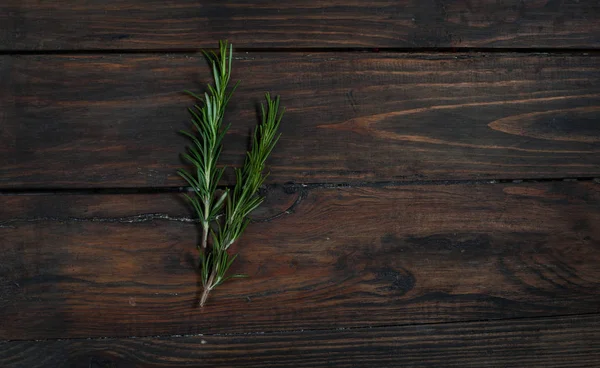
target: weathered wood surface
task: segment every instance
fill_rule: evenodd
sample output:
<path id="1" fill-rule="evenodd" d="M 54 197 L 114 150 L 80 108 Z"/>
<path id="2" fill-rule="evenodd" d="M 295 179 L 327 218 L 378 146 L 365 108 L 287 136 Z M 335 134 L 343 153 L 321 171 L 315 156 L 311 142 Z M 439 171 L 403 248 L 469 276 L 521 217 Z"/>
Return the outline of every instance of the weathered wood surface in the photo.
<path id="1" fill-rule="evenodd" d="M 592 182 L 574 183 L 562 182 L 537 184 L 424 185 L 371 188 L 305 188 L 295 193 L 271 187 L 265 209 L 255 215 L 265 220 L 252 224 L 236 248 L 240 255 L 232 271 L 249 274 L 249 279 L 232 281 L 214 292 L 205 310 L 194 308 L 198 289 L 194 265 L 196 229 L 187 217 L 186 205 L 174 195 L 76 195 L 0 196 L 0 286 L 0 339 L 22 339 L 222 333 L 341 328 L 593 313 L 600 312 L 600 215 L 600 185 Z"/>
<path id="2" fill-rule="evenodd" d="M 593 177 L 600 174 L 600 59 L 596 56 L 497 54 L 293 53 L 236 53 L 234 77 L 243 83 L 234 97 L 227 118 L 234 124 L 225 142 L 223 162 L 229 165 L 241 164 L 249 133 L 257 120 L 256 105 L 266 90 L 280 95 L 287 111 L 282 127 L 283 137 L 271 160 L 271 182 L 338 182 L 468 179 Z M 200 54 L 0 56 L 0 187 L 144 187 L 184 185 L 174 171 L 183 165 L 179 157 L 187 141 L 176 132 L 190 125 L 186 109 L 193 101 L 181 92 L 185 89 L 200 90 L 209 79 L 208 69 Z"/>
<path id="3" fill-rule="evenodd" d="M 310 331 L 241 335 L 197 336 L 150 338 L 50 341 L 0 342 L 0 366 L 14 368 L 61 367 L 146 367 L 150 368 L 169 367 L 381 367 L 486 367 L 494 368 L 517 367 L 561 368 L 566 367 L 596 367 L 600 358 L 600 316 L 587 316 L 411 326 L 325 331 Z"/>
<path id="4" fill-rule="evenodd" d="M 215 40 L 228 39 L 243 47 L 420 47 L 597 48 L 600 44 L 600 6 L 596 0 L 558 1 L 481 0 L 477 1 L 448 0 L 356 1 L 330 0 L 315 2 L 297 0 L 280 3 L 265 0 L 245 1 L 211 1 L 182 0 L 171 2 L 156 0 L 128 0 L 116 2 L 89 0 L 75 4 L 65 0 L 42 1 L 4 0 L 0 6 L 0 50 L 124 49 L 165 49 L 214 47 Z"/>

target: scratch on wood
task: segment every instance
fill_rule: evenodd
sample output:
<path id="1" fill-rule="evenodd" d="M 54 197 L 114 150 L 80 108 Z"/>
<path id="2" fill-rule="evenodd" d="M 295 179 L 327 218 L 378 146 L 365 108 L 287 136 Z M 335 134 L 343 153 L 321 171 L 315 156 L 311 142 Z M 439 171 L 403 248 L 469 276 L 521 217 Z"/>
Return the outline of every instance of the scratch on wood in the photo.
<path id="1" fill-rule="evenodd" d="M 262 219 L 252 219 L 251 222 L 256 223 L 264 223 L 269 222 L 286 215 L 294 213 L 296 209 L 302 201 L 308 197 L 308 189 L 300 189 L 298 197 L 294 203 L 289 207 L 285 210 L 272 216 Z"/>
<path id="2" fill-rule="evenodd" d="M 162 220 L 178 222 L 193 223 L 197 222 L 197 219 L 186 217 L 178 217 L 165 214 L 155 213 L 149 213 L 123 217 L 107 218 L 95 217 L 87 218 L 69 217 L 65 218 L 53 217 L 18 218 L 0 222 L 0 228 L 14 228 L 13 224 L 27 222 L 31 223 L 34 222 L 63 222 L 67 223 L 72 222 L 89 222 L 112 223 L 140 223 L 158 220 Z"/>

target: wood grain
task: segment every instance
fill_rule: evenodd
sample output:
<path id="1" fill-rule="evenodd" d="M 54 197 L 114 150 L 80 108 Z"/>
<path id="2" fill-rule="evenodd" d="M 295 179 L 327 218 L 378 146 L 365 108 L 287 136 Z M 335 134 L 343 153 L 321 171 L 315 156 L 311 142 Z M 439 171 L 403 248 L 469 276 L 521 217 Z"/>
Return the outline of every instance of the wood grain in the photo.
<path id="1" fill-rule="evenodd" d="M 205 310 L 196 309 L 198 286 L 194 263 L 196 230 L 187 213 L 185 203 L 175 195 L 74 195 L 0 196 L 0 316 L 0 339 L 21 339 L 259 332 L 377 326 L 575 314 L 600 312 L 600 228 L 600 185 L 592 182 L 573 183 L 563 182 L 538 184 L 423 185 L 351 188 L 312 188 L 274 187 L 269 189 L 267 205 L 255 215 L 260 221 L 253 223 L 234 250 L 240 253 L 232 272 L 249 274 L 249 279 L 232 281 L 214 292 Z"/>
<path id="2" fill-rule="evenodd" d="M 465 323 L 323 331 L 310 331 L 264 334 L 121 339 L 9 342 L 0 343 L 0 364 L 6 368 L 69 367 L 193 367 L 387 367 L 487 367 L 493 368 L 518 367 L 562 368 L 567 367 L 595 367 L 600 359 L 600 316 L 587 316 Z"/>
<path id="3" fill-rule="evenodd" d="M 600 175 L 600 58 L 593 56 L 496 54 L 298 53 L 236 53 L 234 79 L 242 79 L 242 85 L 234 97 L 227 116 L 233 126 L 225 141 L 224 164 L 240 165 L 248 142 L 248 135 L 257 120 L 256 108 L 266 90 L 280 95 L 287 110 L 282 129 L 282 139 L 271 160 L 270 183 L 347 183 L 382 181 L 588 177 Z M 185 184 L 174 172 L 183 165 L 179 156 L 187 142 L 177 131 L 190 126 L 186 108 L 193 103 L 181 90 L 200 90 L 209 77 L 204 59 L 196 54 L 0 56 L 0 125 L 0 188 L 32 187 L 134 187 L 177 186 Z"/>
<path id="4" fill-rule="evenodd" d="M 248 1 L 184 0 L 173 2 L 154 0 L 126 0 L 115 3 L 98 0 L 87 0 L 76 5 L 66 0 L 41 1 L 4 0 L 0 6 L 0 50 L 46 50 L 165 49 L 213 47 L 218 39 L 228 39 L 243 47 L 423 47 L 596 48 L 600 45 L 600 6 L 596 0 L 558 1 L 479 0 L 475 1 L 448 0 L 354 1 L 327 0 L 316 2 L 295 0 L 279 3 L 263 0 Z"/>

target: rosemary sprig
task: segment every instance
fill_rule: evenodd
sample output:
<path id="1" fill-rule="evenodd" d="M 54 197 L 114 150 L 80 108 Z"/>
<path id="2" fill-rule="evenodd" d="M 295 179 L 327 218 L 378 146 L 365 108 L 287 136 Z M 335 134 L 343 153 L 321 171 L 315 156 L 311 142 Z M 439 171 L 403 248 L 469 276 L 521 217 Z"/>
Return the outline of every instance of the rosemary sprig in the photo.
<path id="1" fill-rule="evenodd" d="M 238 240 L 250 221 L 248 215 L 260 205 L 264 199 L 257 193 L 267 176 L 264 172 L 266 160 L 272 151 L 280 136 L 278 132 L 283 113 L 279 106 L 279 96 L 274 99 L 266 93 L 267 109 L 261 104 L 262 121 L 255 129 L 251 148 L 241 169 L 235 168 L 236 184 L 232 190 L 228 188 L 218 195 L 217 186 L 225 169 L 216 167 L 222 148 L 222 140 L 230 125 L 223 126 L 224 110 L 236 86 L 228 93 L 227 88 L 231 76 L 232 46 L 220 41 L 220 55 L 214 53 L 206 54 L 211 64 L 215 85 L 208 87 L 208 92 L 201 97 L 189 92 L 193 96 L 201 101 L 201 106 L 196 105 L 190 110 L 197 135 L 182 131 L 194 143 L 183 156 L 194 168 L 193 174 L 181 169 L 177 172 L 192 186 L 193 193 L 186 196 L 196 212 L 202 227 L 202 239 L 199 247 L 200 269 L 203 291 L 200 300 L 200 307 L 204 306 L 210 292 L 226 280 L 244 275 L 235 275 L 227 276 L 227 272 L 237 256 L 228 254 L 229 247 Z M 211 232 L 212 246 L 208 247 L 208 233 Z"/>
<path id="2" fill-rule="evenodd" d="M 180 132 L 190 138 L 193 144 L 183 156 L 195 169 L 195 173 L 191 174 L 184 170 L 177 171 L 189 184 L 195 192 L 195 196 L 186 196 L 193 206 L 202 225 L 202 235 L 201 248 L 206 248 L 210 224 L 216 217 L 225 199 L 227 192 L 223 193 L 217 200 L 215 196 L 217 187 L 225 168 L 218 168 L 217 163 L 222 147 L 222 140 L 230 125 L 222 127 L 225 108 L 234 90 L 227 92 L 227 87 L 231 76 L 232 46 L 220 41 L 220 56 L 213 52 L 205 54 L 211 63 L 215 86 L 208 85 L 209 92 L 202 97 L 188 91 L 188 93 L 200 101 L 202 106 L 196 105 L 189 110 L 192 115 L 192 122 L 199 137 L 192 133 L 185 131 Z"/>

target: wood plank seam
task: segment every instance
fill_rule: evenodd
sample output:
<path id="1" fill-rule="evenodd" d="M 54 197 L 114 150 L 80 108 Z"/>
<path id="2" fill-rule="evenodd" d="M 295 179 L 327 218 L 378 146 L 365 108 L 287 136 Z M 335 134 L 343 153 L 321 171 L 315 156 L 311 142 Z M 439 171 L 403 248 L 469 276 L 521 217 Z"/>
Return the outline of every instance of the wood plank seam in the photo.
<path id="1" fill-rule="evenodd" d="M 535 55 L 587 56 L 593 56 L 600 55 L 600 49 L 588 48 L 529 48 L 525 49 L 514 48 L 457 47 L 435 48 L 404 48 L 380 47 L 353 48 L 309 47 L 280 48 L 276 47 L 268 48 L 236 47 L 234 52 L 239 53 L 249 52 L 258 53 L 356 53 L 364 54 L 373 53 L 387 53 L 410 54 L 429 53 L 446 54 L 479 53 L 501 54 L 512 53 Z M 67 55 L 99 55 L 122 54 L 189 54 L 200 53 L 204 50 L 217 50 L 209 47 L 200 49 L 194 48 L 154 49 L 150 48 L 142 49 L 93 49 L 29 50 L 0 50 L 0 56 L 16 56 Z"/>
<path id="2" fill-rule="evenodd" d="M 262 186 L 267 190 L 281 186 L 285 190 L 295 192 L 302 189 L 335 188 L 376 188 L 418 185 L 463 185 L 486 184 L 506 184 L 568 182 L 584 182 L 591 181 L 600 183 L 600 177 L 590 176 L 582 177 L 542 178 L 511 178 L 476 180 L 467 179 L 463 180 L 421 180 L 399 181 L 373 181 L 338 183 L 272 183 Z M 91 195 L 128 194 L 132 195 L 141 194 L 152 194 L 181 193 L 193 190 L 189 187 L 168 187 L 134 187 L 130 188 L 126 187 L 102 188 L 27 188 L 23 187 L 13 188 L 0 188 L 0 195 L 69 195 L 78 194 L 82 195 L 87 194 Z M 218 189 L 232 188 L 232 185 L 219 185 Z"/>
<path id="3" fill-rule="evenodd" d="M 256 336 L 304 333 L 308 334 L 316 332 L 357 331 L 375 329 L 399 328 L 410 327 L 430 327 L 443 326 L 462 325 L 466 326 L 474 324 L 489 322 L 501 323 L 506 322 L 545 320 L 559 320 L 565 318 L 600 317 L 600 313 L 590 312 L 591 313 L 559 314 L 539 316 L 488 319 L 479 319 L 455 321 L 438 322 L 420 323 L 387 324 L 368 325 L 347 327 L 331 328 L 286 329 L 276 330 L 244 332 L 245 333 L 206 333 L 184 334 L 170 334 L 127 336 L 85 337 L 63 338 L 17 339 L 0 339 L 0 343 L 23 342 L 33 341 L 37 342 L 70 341 L 105 340 L 130 339 L 155 338 L 206 337 L 229 337 Z"/>

